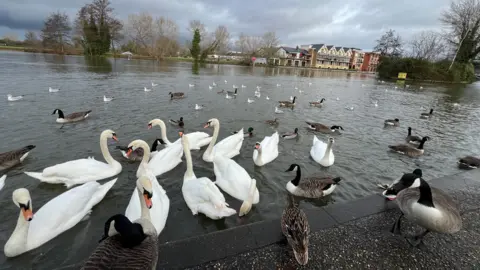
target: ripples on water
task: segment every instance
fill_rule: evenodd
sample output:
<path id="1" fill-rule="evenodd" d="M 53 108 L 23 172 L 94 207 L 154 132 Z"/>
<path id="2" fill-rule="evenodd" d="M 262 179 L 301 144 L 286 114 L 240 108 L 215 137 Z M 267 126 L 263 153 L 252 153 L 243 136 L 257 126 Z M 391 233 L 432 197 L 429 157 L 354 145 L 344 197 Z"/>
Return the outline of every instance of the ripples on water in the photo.
<path id="1" fill-rule="evenodd" d="M 168 119 L 183 116 L 186 124 L 186 132 L 203 131 L 202 124 L 215 116 L 221 123 L 219 141 L 241 127 L 254 127 L 255 137 L 245 139 L 240 156 L 233 158 L 256 179 L 261 195 L 261 201 L 246 218 L 230 217 L 222 221 L 212 221 L 201 216 L 192 216 L 183 200 L 181 189 L 185 167 L 184 162 L 175 169 L 157 178 L 170 196 L 171 206 L 167 225 L 160 238 L 162 242 L 178 240 L 200 234 L 258 221 L 278 217 L 285 204 L 285 184 L 294 178 L 294 174 L 284 172 L 291 163 L 300 163 L 304 175 L 319 173 L 341 176 L 343 180 L 331 197 L 318 200 L 303 201 L 302 207 L 319 207 L 330 203 L 347 202 L 377 192 L 375 183 L 388 182 L 417 167 L 422 168 L 426 179 L 457 173 L 456 158 L 468 154 L 477 155 L 480 143 L 477 139 L 480 95 L 478 83 L 465 87 L 424 85 L 422 91 L 417 84 L 405 89 L 400 86 L 396 90 L 394 84 L 377 82 L 372 75 L 285 68 L 259 68 L 219 65 L 209 65 L 199 70 L 199 75 L 192 74 L 191 63 L 155 63 L 151 61 L 107 60 L 103 59 L 87 60 L 82 57 L 65 57 L 50 55 L 0 52 L 0 96 L 5 97 L 0 103 L 0 123 L 3 141 L 0 153 L 31 144 L 37 145 L 24 164 L 9 172 L 5 187 L 0 193 L 0 213 L 4 218 L 0 228 L 0 243 L 5 244 L 17 221 L 18 209 L 10 200 L 13 189 L 27 187 L 32 195 L 34 210 L 39 208 L 49 200 L 65 191 L 63 185 L 42 184 L 24 175 L 22 171 L 40 171 L 45 167 L 66 161 L 91 156 L 103 161 L 98 144 L 99 136 L 104 129 L 112 129 L 116 131 L 122 145 L 139 138 L 151 143 L 156 137 L 160 137 L 160 128 L 147 130 L 147 123 L 154 118 Z M 113 142 L 110 147 L 113 157 L 122 162 L 123 170 L 116 184 L 101 203 L 94 208 L 91 218 L 35 250 L 6 262 L 0 259 L 2 268 L 38 268 L 51 269 L 71 266 L 84 260 L 96 246 L 106 219 L 115 213 L 124 213 L 133 189 L 138 163 L 129 163 L 115 150 Z M 335 163 L 331 168 L 322 168 L 308 156 L 314 134 L 305 129 L 305 121 L 319 122 L 328 125 L 341 125 L 346 129 L 337 137 L 334 147 Z M 291 131 L 298 126 L 301 136 L 296 140 L 281 140 L 279 147 L 280 155 L 275 161 L 262 167 L 255 167 L 252 158 L 254 144 L 276 131 L 262 122 L 275 117 L 280 118 L 279 133 Z M 404 157 L 387 151 L 387 145 L 404 142 L 408 125 L 414 129 L 414 134 L 432 137 L 425 145 L 425 155 L 416 159 Z M 55 108 L 60 108 L 67 114 L 74 111 L 93 110 L 89 120 L 59 128 L 52 113 Z M 203 150 L 192 152 L 195 174 L 214 179 L 213 164 L 202 161 Z M 293 110 L 284 109 L 284 114 L 273 113 L 278 100 L 287 100 L 292 95 L 297 95 L 297 107 Z M 222 89 L 233 91 L 232 84 L 248 86 L 239 90 L 238 98 L 229 100 L 216 92 Z M 400 118 L 401 127 L 384 129 L 383 122 L 386 118 Z M 186 91 L 187 99 L 169 101 L 168 91 Z M 167 123 L 168 138 L 172 141 L 178 139 L 178 130 Z M 310 107 L 308 102 L 326 97 L 326 105 L 322 108 Z M 428 111 L 430 107 L 436 108 L 431 120 L 419 119 L 420 113 Z M 26 96 L 23 101 L 7 102 L 7 93 Z M 240 202 L 226 195 L 227 200 L 234 209 L 240 208 Z M 143 86 L 151 88 L 151 80 L 159 84 L 150 92 L 143 92 Z M 103 94 L 116 97 L 113 102 L 103 103 Z M 261 97 L 257 98 L 253 95 L 257 85 L 261 87 Z M 48 87 L 61 88 L 59 93 L 48 93 Z M 202 111 L 194 111 L 195 103 L 206 106 Z M 214 80 L 218 87 L 208 90 Z M 247 104 L 247 98 L 255 99 L 255 103 Z M 354 111 L 346 110 L 345 106 L 354 106 Z M 319 138 L 325 140 L 327 136 L 318 134 Z M 373 100 L 378 100 L 378 107 L 374 106 Z M 295 86 L 304 91 L 300 94 Z"/>

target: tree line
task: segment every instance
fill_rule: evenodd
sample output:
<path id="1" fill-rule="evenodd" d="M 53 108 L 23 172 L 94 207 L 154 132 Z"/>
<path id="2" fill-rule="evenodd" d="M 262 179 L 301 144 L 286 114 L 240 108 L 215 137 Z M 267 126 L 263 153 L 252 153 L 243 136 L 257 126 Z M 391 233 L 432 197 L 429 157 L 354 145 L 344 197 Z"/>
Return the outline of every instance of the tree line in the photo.
<path id="1" fill-rule="evenodd" d="M 423 31 L 417 34 L 408 42 L 403 42 L 402 38 L 394 30 L 390 29 L 377 40 L 377 44 L 374 50 L 379 52 L 382 56 L 378 70 L 380 76 L 387 77 L 396 77 L 398 72 L 407 72 L 409 77 L 414 79 L 431 80 L 470 81 L 475 79 L 473 64 L 474 60 L 480 58 L 480 0 L 458 0 L 452 2 L 449 7 L 441 15 L 439 20 L 443 27 L 438 31 Z"/>
<path id="2" fill-rule="evenodd" d="M 135 54 L 143 55 L 158 59 L 174 56 L 192 57 L 196 60 L 203 61 L 211 54 L 224 54 L 234 48 L 247 58 L 254 56 L 262 56 L 269 57 L 274 55 L 280 42 L 274 31 L 258 36 L 251 36 L 244 33 L 240 34 L 236 41 L 232 41 L 232 38 L 226 26 L 222 25 L 211 31 L 199 20 L 191 20 L 187 29 L 192 38 L 183 44 L 179 43 L 180 29 L 176 22 L 164 16 L 156 16 L 146 12 L 132 14 L 124 21 L 115 18 L 114 11 L 109 0 L 94 0 L 80 8 L 73 23 L 67 14 L 60 12 L 51 13 L 45 20 L 39 36 L 33 31 L 26 31 L 24 45 L 31 47 L 41 47 L 50 49 L 57 53 L 63 53 L 71 49 L 81 50 L 86 55 L 103 55 L 108 52 L 129 51 Z"/>

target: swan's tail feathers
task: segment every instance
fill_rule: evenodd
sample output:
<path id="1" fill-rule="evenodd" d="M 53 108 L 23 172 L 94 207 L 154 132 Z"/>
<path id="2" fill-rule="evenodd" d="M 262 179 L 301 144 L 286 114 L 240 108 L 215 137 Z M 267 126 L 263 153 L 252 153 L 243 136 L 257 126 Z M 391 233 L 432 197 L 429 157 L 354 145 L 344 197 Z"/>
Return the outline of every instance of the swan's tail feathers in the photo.
<path id="1" fill-rule="evenodd" d="M 43 176 L 43 173 L 39 172 L 23 172 L 27 175 L 33 178 L 35 178 L 41 181 L 42 182 L 51 182 L 47 178 Z"/>
<path id="2" fill-rule="evenodd" d="M 76 183 L 68 181 L 67 181 L 65 182 L 64 183 L 64 184 L 67 189 L 71 189 L 70 188 L 76 185 Z"/>
<path id="3" fill-rule="evenodd" d="M 253 202 L 255 194 L 256 188 L 256 181 L 257 180 L 253 179 L 251 181 L 249 193 L 247 200 L 244 201 L 241 206 L 239 212 L 239 216 L 243 216 L 249 213 L 252 207 Z"/>

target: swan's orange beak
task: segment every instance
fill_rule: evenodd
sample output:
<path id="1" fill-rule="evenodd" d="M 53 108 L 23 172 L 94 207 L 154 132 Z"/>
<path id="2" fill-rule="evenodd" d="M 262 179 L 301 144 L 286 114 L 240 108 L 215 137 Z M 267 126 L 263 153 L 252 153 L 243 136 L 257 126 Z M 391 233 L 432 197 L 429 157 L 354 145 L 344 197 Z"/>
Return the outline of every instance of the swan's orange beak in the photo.
<path id="1" fill-rule="evenodd" d="M 114 135 L 113 134 L 112 139 L 118 142 L 118 139 L 116 135 Z"/>
<path id="2" fill-rule="evenodd" d="M 127 157 L 131 156 L 129 155 L 134 151 L 130 148 L 129 147 L 126 153 Z"/>
<path id="3" fill-rule="evenodd" d="M 183 136 L 183 132 L 179 132 L 179 136 L 182 137 Z"/>
<path id="4" fill-rule="evenodd" d="M 152 203 L 151 197 L 150 199 L 147 194 L 142 195 L 144 196 L 144 198 L 146 205 L 148 209 L 151 209 L 153 204 Z"/>
<path id="5" fill-rule="evenodd" d="M 204 128 L 208 128 L 209 126 L 209 124 L 207 122 L 204 126 Z"/>
<path id="6" fill-rule="evenodd" d="M 26 221 L 31 221 L 33 218 L 33 213 L 31 209 L 28 209 L 22 208 L 22 213 Z"/>
<path id="7" fill-rule="evenodd" d="M 152 124 L 149 123 L 147 127 L 149 128 L 147 129 L 151 129 L 152 128 Z"/>

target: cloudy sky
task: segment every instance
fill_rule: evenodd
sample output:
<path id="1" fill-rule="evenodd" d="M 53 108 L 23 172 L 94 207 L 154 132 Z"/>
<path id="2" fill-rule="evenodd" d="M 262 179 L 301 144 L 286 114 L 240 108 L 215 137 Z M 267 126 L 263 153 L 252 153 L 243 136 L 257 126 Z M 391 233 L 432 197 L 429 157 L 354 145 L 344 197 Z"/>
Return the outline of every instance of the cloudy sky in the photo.
<path id="1" fill-rule="evenodd" d="M 208 0 L 111 0 L 116 15 L 122 19 L 126 19 L 128 14 L 147 11 L 158 16 L 166 16 L 176 21 L 184 38 L 189 20 L 196 19 L 206 24 L 207 28 L 212 30 L 220 24 L 227 26 L 233 37 L 242 32 L 252 35 L 259 35 L 267 31 L 275 31 L 280 38 L 282 44 L 292 46 L 303 44 L 325 43 L 348 47 L 356 47 L 368 50 L 375 46 L 375 41 L 389 28 L 395 29 L 406 42 L 417 32 L 424 30 L 437 30 L 442 27 L 438 20 L 440 13 L 449 6 L 450 0 L 406 0 L 402 1 L 382 0 L 311 0 L 294 1 L 290 0 L 246 0 L 242 1 Z M 1 0 L 0 13 L 0 37 L 9 34 L 15 34 L 22 40 L 25 30 L 40 31 L 44 19 L 50 12 L 61 11 L 70 14 L 72 21 L 79 8 L 89 1 L 57 0 Z"/>

